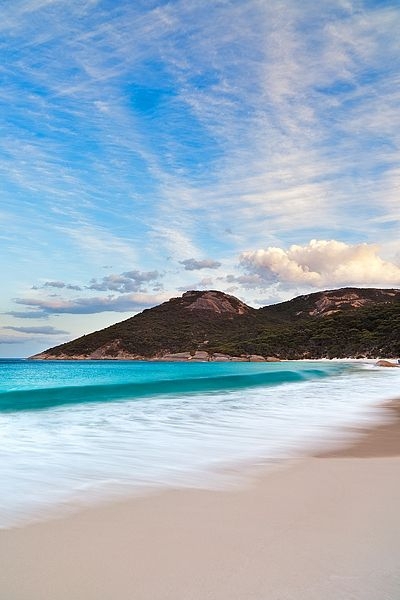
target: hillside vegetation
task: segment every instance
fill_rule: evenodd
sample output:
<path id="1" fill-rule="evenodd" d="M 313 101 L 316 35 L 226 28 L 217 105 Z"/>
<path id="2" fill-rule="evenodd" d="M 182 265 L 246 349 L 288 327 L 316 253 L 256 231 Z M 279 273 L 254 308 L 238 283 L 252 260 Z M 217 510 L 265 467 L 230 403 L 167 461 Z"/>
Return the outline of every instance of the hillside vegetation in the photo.
<path id="1" fill-rule="evenodd" d="M 289 301 L 256 310 L 232 296 L 216 291 L 191 291 L 112 326 L 50 349 L 34 357 L 38 359 L 63 358 L 161 358 L 174 353 L 206 351 L 210 356 L 217 353 L 233 356 L 251 355 L 274 356 L 282 359 L 362 357 L 398 357 L 400 353 L 400 290 L 345 288 L 301 296 Z"/>

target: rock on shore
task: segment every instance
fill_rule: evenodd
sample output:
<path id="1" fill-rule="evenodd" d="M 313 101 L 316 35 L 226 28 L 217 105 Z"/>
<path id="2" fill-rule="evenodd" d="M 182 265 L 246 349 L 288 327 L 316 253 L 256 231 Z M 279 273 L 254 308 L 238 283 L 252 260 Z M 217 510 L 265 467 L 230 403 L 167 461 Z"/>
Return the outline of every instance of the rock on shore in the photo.
<path id="1" fill-rule="evenodd" d="M 400 364 L 391 362 L 391 361 L 381 359 L 383 360 L 377 360 L 376 366 L 383 367 L 400 367 Z"/>
<path id="2" fill-rule="evenodd" d="M 250 354 L 250 355 L 233 356 L 226 354 L 218 353 L 212 354 L 205 351 L 168 353 L 163 353 L 150 357 L 134 354 L 120 350 L 116 352 L 115 346 L 107 352 L 107 348 L 99 349 L 88 355 L 83 355 L 77 354 L 73 355 L 61 354 L 51 354 L 47 352 L 38 354 L 31 357 L 34 360 L 127 360 L 150 361 L 177 362 L 280 362 L 279 358 L 270 356 L 266 357 L 259 355 Z"/>

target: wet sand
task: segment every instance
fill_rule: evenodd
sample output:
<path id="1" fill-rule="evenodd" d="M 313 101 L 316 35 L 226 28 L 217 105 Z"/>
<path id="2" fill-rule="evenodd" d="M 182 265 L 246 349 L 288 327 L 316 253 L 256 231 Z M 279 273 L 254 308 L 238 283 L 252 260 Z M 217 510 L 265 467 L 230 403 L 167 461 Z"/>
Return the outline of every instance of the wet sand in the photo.
<path id="1" fill-rule="evenodd" d="M 360 458 L 375 457 L 392 457 L 400 455 L 400 400 L 389 402 L 382 407 L 387 411 L 388 422 L 369 429 L 355 428 L 349 430 L 350 434 L 354 432 L 359 439 L 338 450 L 328 451 L 320 454 L 323 457 L 356 457 Z"/>
<path id="2" fill-rule="evenodd" d="M 284 468 L 260 474 L 248 487 L 228 491 L 175 490 L 83 510 L 77 514 L 0 532 L 0 598 L 6 600 L 361 600 L 399 600 L 400 593 L 400 402 L 385 407 L 393 421 L 368 430 L 356 431 L 363 436 L 345 448 L 290 462 Z"/>

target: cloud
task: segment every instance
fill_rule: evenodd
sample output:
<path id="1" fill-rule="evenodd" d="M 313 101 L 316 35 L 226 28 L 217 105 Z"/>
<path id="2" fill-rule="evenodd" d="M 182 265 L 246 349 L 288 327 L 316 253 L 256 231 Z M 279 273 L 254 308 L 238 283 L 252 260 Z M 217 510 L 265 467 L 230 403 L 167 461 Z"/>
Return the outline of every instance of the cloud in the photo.
<path id="1" fill-rule="evenodd" d="M 108 224 L 109 220 L 118 218 L 123 219 L 123 215 L 119 214 L 118 208 L 112 207 L 107 207 L 107 202 L 105 199 L 102 206 L 106 215 L 104 218 L 104 224 L 91 223 L 87 218 L 80 216 L 78 223 L 58 225 L 57 229 L 62 236 L 68 236 L 77 248 L 79 252 L 88 257 L 100 267 L 110 260 L 118 260 L 130 264 L 137 261 L 135 246 L 129 237 L 124 237 L 114 233 Z M 74 206 L 74 210 L 77 214 L 74 220 L 81 213 L 91 209 L 91 203 L 88 199 L 79 210 Z M 90 189 L 90 186 L 85 186 L 81 182 L 76 184 L 87 193 Z"/>
<path id="2" fill-rule="evenodd" d="M 178 199 L 173 205 L 177 213 L 184 213 L 187 207 L 196 208 L 211 237 L 216 238 L 227 224 L 241 233 L 240 244 L 257 243 L 268 233 L 268 246 L 283 243 L 297 230 L 304 241 L 313 236 L 335 236 L 335 229 L 369 232 L 365 239 L 386 241 L 385 228 L 374 226 L 371 215 L 394 216 L 381 191 L 384 173 L 399 162 L 398 150 L 400 138 L 400 118 L 398 85 L 398 43 L 392 33 L 400 24 L 399 7 L 378 6 L 361 7 L 355 3 L 341 3 L 335 7 L 324 4 L 317 11 L 310 2 L 300 8 L 297 1 L 285 1 L 280 3 L 246 3 L 246 8 L 232 10 L 229 31 L 219 31 L 214 45 L 207 36 L 198 41 L 199 51 L 185 57 L 194 59 L 199 70 L 204 66 L 200 57 L 209 57 L 215 73 L 213 85 L 195 88 L 192 75 L 183 68 L 181 76 L 185 83 L 185 100 L 199 119 L 213 134 L 223 152 L 223 159 L 209 164 L 210 183 L 202 186 L 176 185 L 170 195 Z M 235 52 L 235 69 L 229 70 L 224 58 Z M 221 22 L 217 18 L 206 31 L 215 33 Z M 223 51 L 230 41 L 231 54 Z M 242 28 L 237 31 L 240 13 Z"/>
<path id="3" fill-rule="evenodd" d="M 179 261 L 183 266 L 184 264 L 184 269 L 189 271 L 205 269 L 216 269 L 221 266 L 221 263 L 212 259 L 197 260 L 193 258 Z"/>
<path id="4" fill-rule="evenodd" d="M 258 273 L 252 273 L 248 274 L 236 276 L 231 274 L 226 276 L 225 280 L 228 283 L 240 284 L 243 287 L 248 289 L 255 288 L 263 288 L 265 285 L 265 281 L 262 276 Z"/>
<path id="5" fill-rule="evenodd" d="M 60 281 L 49 281 L 44 284 L 44 288 L 45 287 L 63 288 L 67 285 L 64 282 Z"/>
<path id="6" fill-rule="evenodd" d="M 99 291 L 115 291 L 120 293 L 137 292 L 142 291 L 143 283 L 154 282 L 160 277 L 160 273 L 157 270 L 144 272 L 133 270 L 134 271 L 123 272 L 121 275 L 113 274 L 103 277 L 101 281 L 97 281 L 96 279 L 91 279 L 88 289 Z"/>
<path id="7" fill-rule="evenodd" d="M 50 299 L 28 298 L 17 298 L 14 302 L 27 306 L 31 306 L 41 310 L 48 314 L 91 314 L 110 311 L 115 312 L 137 312 L 145 308 L 153 306 L 168 299 L 165 295 L 153 295 L 142 293 L 132 293 L 117 296 L 111 295 L 104 297 L 78 298 L 71 300 L 60 299 L 54 300 Z"/>
<path id="8" fill-rule="evenodd" d="M 133 270 L 117 274 L 111 274 L 102 278 L 99 282 L 96 278 L 92 278 L 86 288 L 87 289 L 99 291 L 112 291 L 122 293 L 145 291 L 142 287 L 144 283 L 151 282 L 155 288 L 162 289 L 162 284 L 156 280 L 162 276 L 157 270 L 142 272 L 137 270 Z M 83 290 L 82 286 L 70 284 L 60 280 L 46 281 L 43 285 L 36 285 L 32 286 L 32 290 L 37 290 L 51 288 L 79 291 Z"/>
<path id="9" fill-rule="evenodd" d="M 241 266 L 253 277 L 267 285 L 277 281 L 285 285 L 304 285 L 317 288 L 336 285 L 387 285 L 394 286 L 400 284 L 400 268 L 394 264 L 383 259 L 378 255 L 379 247 L 373 244 L 348 244 L 334 240 L 311 240 L 306 246 L 293 245 L 287 250 L 277 247 L 270 247 L 242 253 L 240 257 Z M 246 280 L 242 284 L 246 287 Z"/>
<path id="10" fill-rule="evenodd" d="M 0 96 L 4 112 L 4 128 L 0 142 L 0 174 L 3 190 L 2 210 L 8 217 L 1 237 L 3 261 L 20 265 L 19 281 L 30 281 L 33 263 L 42 265 L 42 273 L 63 273 L 54 269 L 65 260 L 79 267 L 83 281 L 89 282 L 95 265 L 113 264 L 117 274 L 135 265 L 162 270 L 169 255 L 175 261 L 185 257 L 238 255 L 245 248 L 287 248 L 295 240 L 303 246 L 312 238 L 384 243 L 387 256 L 396 254 L 400 214 L 398 198 L 400 130 L 399 47 L 400 10 L 398 3 L 348 1 L 314 3 L 295 0 L 202 3 L 195 0 L 174 0 L 170 2 L 67 2 L 56 0 L 21 0 L 5 3 L 0 28 L 9 51 Z M 89 284 L 95 290 L 130 294 L 143 288 L 128 280 L 106 280 L 100 277 Z M 265 270 L 232 275 L 241 286 L 263 286 L 268 279 Z M 196 270 L 182 266 L 176 282 L 170 272 L 170 288 L 183 284 L 185 271 Z M 287 278 L 307 278 L 300 264 L 300 272 L 281 274 Z M 11 279 L 2 287 L 15 297 L 15 281 Z M 46 316 L 27 312 L 16 315 L 22 318 Z M 285 269 L 296 270 L 290 260 Z"/>
<path id="11" fill-rule="evenodd" d="M 212 289 L 212 288 L 214 284 L 214 280 L 211 278 L 204 278 L 198 282 L 189 284 L 189 285 L 177 287 L 178 291 L 180 291 L 184 292 L 190 290 L 197 290 Z"/>
<path id="12" fill-rule="evenodd" d="M 191 215 L 185 215 L 185 210 L 182 211 L 182 201 L 177 207 L 175 196 L 181 192 L 174 187 L 171 191 L 171 181 L 167 186 L 169 190 L 168 197 L 168 202 L 162 207 L 153 221 L 151 227 L 152 250 L 162 248 L 170 257 L 195 254 L 199 251 L 193 241 L 193 225 Z M 172 195 L 174 200 L 169 202 Z M 169 227 L 165 225 L 165 222 L 169 223 Z M 163 193 L 168 194 L 165 190 Z"/>
<path id="13" fill-rule="evenodd" d="M 16 344 L 21 342 L 21 340 L 20 339 L 12 338 L 14 337 L 2 336 L 0 334 L 0 344 Z"/>
<path id="14" fill-rule="evenodd" d="M 66 283 L 61 281 L 46 281 L 48 282 L 44 283 L 43 287 L 51 287 L 61 289 L 63 288 L 76 291 L 81 291 L 82 288 L 80 286 Z"/>
<path id="15" fill-rule="evenodd" d="M 48 281 L 41 285 L 36 285 L 32 286 L 32 289 L 36 290 L 46 288 L 67 289 L 77 291 L 81 291 L 82 288 L 78 285 L 68 284 L 62 281 Z"/>
<path id="16" fill-rule="evenodd" d="M 82 288 L 80 286 L 71 284 L 66 284 L 66 289 L 77 291 L 81 291 Z"/>
<path id="17" fill-rule="evenodd" d="M 26 327 L 10 326 L 6 326 L 2 328 L 4 329 L 11 330 L 22 333 L 31 334 L 55 335 L 64 334 L 68 334 L 68 332 L 64 330 L 57 329 L 51 326 L 40 326 Z"/>
<path id="18" fill-rule="evenodd" d="M 31 311 L 8 311 L 4 313 L 4 314 L 12 316 L 17 318 L 30 319 L 47 319 L 50 315 L 44 311 L 40 310 L 33 310 Z"/>

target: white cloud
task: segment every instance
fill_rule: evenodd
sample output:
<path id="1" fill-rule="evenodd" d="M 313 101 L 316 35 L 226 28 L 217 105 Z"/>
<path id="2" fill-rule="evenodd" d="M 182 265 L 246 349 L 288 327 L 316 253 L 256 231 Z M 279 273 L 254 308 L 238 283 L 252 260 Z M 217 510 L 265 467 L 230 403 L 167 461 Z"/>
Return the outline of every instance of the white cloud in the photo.
<path id="1" fill-rule="evenodd" d="M 283 284 L 294 285 L 301 284 L 318 288 L 337 285 L 383 285 L 395 286 L 400 284 L 400 268 L 393 263 L 382 259 L 378 254 L 379 246 L 372 244 L 348 244 L 334 240 L 311 240 L 306 246 L 293 245 L 287 250 L 277 247 L 270 247 L 242 253 L 240 260 L 242 267 L 253 275 L 262 279 L 266 285 L 277 280 Z"/>

